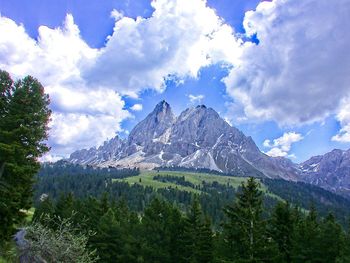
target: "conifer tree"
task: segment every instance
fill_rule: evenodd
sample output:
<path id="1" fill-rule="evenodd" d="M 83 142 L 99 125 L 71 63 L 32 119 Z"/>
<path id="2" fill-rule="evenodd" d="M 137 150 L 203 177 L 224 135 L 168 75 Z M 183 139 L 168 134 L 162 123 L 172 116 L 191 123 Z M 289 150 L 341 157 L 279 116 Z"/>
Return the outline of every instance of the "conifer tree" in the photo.
<path id="1" fill-rule="evenodd" d="M 120 228 L 114 214 L 113 210 L 109 209 L 105 215 L 101 218 L 97 228 L 98 230 L 97 234 L 93 237 L 91 242 L 96 249 L 100 259 L 103 262 L 117 262 L 118 255 L 119 257 L 121 253 L 122 242 L 123 242 L 120 238 Z"/>
<path id="2" fill-rule="evenodd" d="M 317 212 L 314 206 L 311 204 L 310 210 L 308 214 L 305 219 L 300 220 L 295 229 L 292 258 L 293 258 L 293 262 L 299 263 L 308 262 L 319 262 L 319 251 L 318 246 L 320 231 L 319 224 L 317 218 Z"/>
<path id="3" fill-rule="evenodd" d="M 13 234 L 15 225 L 19 223 L 25 216 L 24 210 L 31 208 L 33 178 L 39 167 L 38 158 L 49 149 L 43 141 L 47 138 L 48 123 L 50 115 L 49 104 L 49 98 L 44 92 L 43 86 L 35 79 L 29 76 L 14 83 L 7 72 L 0 70 L 0 183 L 0 242 L 9 238 Z"/>
<path id="4" fill-rule="evenodd" d="M 318 245 L 319 256 L 319 260 L 325 262 L 336 262 L 336 260 L 339 256 L 343 247 L 344 238 L 344 234 L 341 226 L 337 223 L 333 214 L 329 212 L 329 215 L 321 222 L 320 227 L 320 233 Z"/>
<path id="5" fill-rule="evenodd" d="M 237 201 L 231 206 L 226 207 L 224 211 L 228 221 L 224 225 L 224 236 L 227 248 L 227 258 L 235 262 L 261 262 L 259 261 L 271 262 L 275 257 L 274 244 L 268 236 L 266 229 L 266 225 L 262 217 L 263 206 L 262 205 L 262 193 L 259 189 L 260 184 L 253 178 L 249 178 L 246 183 L 242 183 L 242 187 L 241 192 L 237 194 Z"/>
<path id="6" fill-rule="evenodd" d="M 285 262 L 289 263 L 292 259 L 291 257 L 293 241 L 293 235 L 294 231 L 295 219 L 293 215 L 293 212 L 289 204 L 284 202 L 279 202 L 274 209 L 271 220 L 271 229 L 270 231 L 273 238 L 277 244 L 279 251 L 281 255 L 281 262 Z"/>
<path id="7" fill-rule="evenodd" d="M 202 262 L 204 263 L 212 261 L 213 248 L 212 243 L 212 233 L 209 219 L 205 221 L 198 199 L 199 198 L 195 198 L 193 202 L 190 210 L 185 219 L 184 228 L 184 238 L 185 262 Z"/>
<path id="8" fill-rule="evenodd" d="M 42 225 L 43 224 L 45 223 L 43 219 L 43 217 L 47 216 L 51 218 L 52 218 L 55 212 L 54 204 L 49 196 L 46 197 L 42 197 L 44 198 L 40 201 L 40 203 L 36 208 L 33 217 L 33 221 L 40 221 Z"/>
<path id="9" fill-rule="evenodd" d="M 201 227 L 199 243 L 198 260 L 198 262 L 208 263 L 213 262 L 214 258 L 214 241 L 210 218 L 206 217 Z"/>
<path id="10" fill-rule="evenodd" d="M 178 209 L 173 207 L 168 203 L 155 198 L 146 209 L 142 219 L 143 237 L 144 240 L 143 245 L 143 254 L 146 262 L 164 263 L 171 262 L 182 262 L 183 255 L 181 252 L 181 239 L 183 235 L 183 223 L 181 219 L 181 214 Z"/>
<path id="11" fill-rule="evenodd" d="M 61 194 L 56 204 L 55 209 L 55 214 L 60 217 L 63 218 L 71 218 L 73 214 L 74 208 L 74 197 L 72 193 L 70 193 L 66 195 Z"/>
<path id="12" fill-rule="evenodd" d="M 336 263 L 345 263 L 350 262 L 350 219 L 348 223 L 347 231 L 343 237 L 342 248 L 341 246 L 340 254 L 337 256 Z"/>

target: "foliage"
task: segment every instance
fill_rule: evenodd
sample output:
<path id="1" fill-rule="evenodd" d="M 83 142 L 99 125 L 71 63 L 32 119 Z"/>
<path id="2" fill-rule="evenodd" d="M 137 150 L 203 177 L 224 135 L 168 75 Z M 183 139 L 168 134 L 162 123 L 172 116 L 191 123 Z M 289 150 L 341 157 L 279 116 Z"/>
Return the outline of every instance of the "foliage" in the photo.
<path id="1" fill-rule="evenodd" d="M 225 205 L 222 222 L 223 228 L 217 227 L 211 223 L 212 216 L 204 211 L 210 207 L 203 208 L 214 196 L 214 204 L 218 197 L 212 194 L 200 195 L 185 195 L 181 197 L 174 198 L 179 192 L 166 191 L 154 193 L 149 196 L 150 200 L 138 213 L 134 212 L 127 199 L 129 194 L 117 199 L 113 191 L 102 193 L 99 198 L 91 197 L 77 197 L 71 194 L 62 194 L 53 202 L 47 198 L 42 199 L 38 204 L 34 217 L 47 227 L 57 231 L 57 224 L 48 224 L 41 221 L 45 214 L 52 214 L 70 218 L 72 223 L 76 229 L 75 233 L 88 231 L 96 233 L 87 240 L 87 247 L 91 250 L 95 250 L 99 258 L 98 262 L 198 262 L 277 262 L 281 263 L 316 262 L 324 263 L 335 262 L 339 263 L 347 262 L 350 257 L 349 242 L 350 236 L 337 222 L 332 213 L 320 220 L 315 207 L 311 206 L 307 212 L 284 202 L 277 203 L 272 209 L 271 213 L 267 212 L 267 203 L 263 201 L 263 193 L 259 187 L 259 182 L 252 178 L 241 186 L 235 198 L 231 197 L 230 205 Z M 149 193 L 135 191 L 130 188 L 126 191 L 136 194 Z M 182 203 L 173 202 L 186 196 Z M 181 211 L 179 207 L 186 202 Z M 207 195 L 207 199 L 200 199 Z M 139 190 L 144 188 L 137 186 Z"/>
<path id="2" fill-rule="evenodd" d="M 15 230 L 16 226 L 24 219 L 25 215 L 24 210 L 28 210 L 31 206 L 32 200 L 32 191 L 33 177 L 37 172 L 39 168 L 38 158 L 49 149 L 44 141 L 47 137 L 48 123 L 50 115 L 48 95 L 45 94 L 43 86 L 35 78 L 28 76 L 20 80 L 13 82 L 10 76 L 7 72 L 0 70 L 0 246 L 11 237 Z"/>
<path id="3" fill-rule="evenodd" d="M 36 261 L 67 263 L 73 262 L 82 263 L 90 263 L 97 262 L 97 258 L 94 251 L 89 251 L 87 247 L 88 239 L 92 234 L 90 233 L 84 233 L 80 228 L 80 232 L 71 222 L 70 219 L 62 219 L 58 217 L 45 217 L 41 219 L 47 223 L 42 225 L 39 220 L 33 222 L 26 230 L 26 245 L 20 249 L 20 257 L 28 262 L 38 262 Z M 46 225 L 56 226 L 50 228 Z"/>

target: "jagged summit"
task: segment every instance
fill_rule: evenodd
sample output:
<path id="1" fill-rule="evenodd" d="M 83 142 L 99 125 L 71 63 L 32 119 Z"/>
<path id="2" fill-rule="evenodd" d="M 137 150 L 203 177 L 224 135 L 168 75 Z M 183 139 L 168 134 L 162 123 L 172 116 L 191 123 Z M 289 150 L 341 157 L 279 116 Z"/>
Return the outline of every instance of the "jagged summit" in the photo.
<path id="1" fill-rule="evenodd" d="M 73 163 L 95 165 L 105 167 L 138 167 L 142 169 L 149 169 L 157 167 L 171 167 L 204 168 L 242 176 L 257 176 L 275 178 L 281 178 L 289 180 L 299 180 L 314 184 L 335 192 L 340 192 L 350 196 L 350 149 L 346 151 L 336 149 L 324 155 L 315 156 L 298 166 L 288 159 L 281 157 L 270 157 L 260 151 L 250 136 L 246 136 L 238 129 L 229 125 L 215 110 L 204 105 L 188 108 L 176 117 L 173 113 L 170 105 L 164 100 L 157 104 L 152 112 L 132 129 L 128 138 L 124 141 L 117 136 L 97 148 L 85 149 L 73 152 L 68 160 Z"/>
<path id="2" fill-rule="evenodd" d="M 301 179 L 307 182 L 338 193 L 350 196 L 350 149 L 346 150 L 335 149 L 325 154 L 312 157 L 308 160 L 300 164 L 299 167 L 302 173 L 301 175 Z"/>
<path id="3" fill-rule="evenodd" d="M 73 152 L 69 159 L 70 162 L 104 166 L 152 168 L 162 166 L 177 166 L 191 168 L 205 168 L 238 175 L 255 176 L 262 176 L 295 179 L 295 174 L 284 167 L 286 162 L 277 161 L 261 152 L 250 137 L 246 136 L 236 128 L 229 125 L 215 110 L 204 105 L 200 105 L 186 109 L 177 118 L 173 113 L 170 105 L 164 100 L 156 105 L 153 111 L 133 128 L 127 140 L 123 141 L 118 138 L 113 139 L 97 149 L 84 150 Z"/>
<path id="4" fill-rule="evenodd" d="M 168 129 L 170 128 L 175 121 L 176 117 L 175 117 L 169 104 L 164 100 L 155 106 L 154 110 L 142 121 L 135 126 L 130 133 L 128 140 L 129 146 L 134 144 L 139 146 L 143 146 L 147 145 L 160 136 Z"/>
<path id="5" fill-rule="evenodd" d="M 154 111 L 159 111 L 157 112 L 170 109 L 171 111 L 171 108 L 169 104 L 169 103 L 164 100 L 161 101 L 155 106 Z"/>

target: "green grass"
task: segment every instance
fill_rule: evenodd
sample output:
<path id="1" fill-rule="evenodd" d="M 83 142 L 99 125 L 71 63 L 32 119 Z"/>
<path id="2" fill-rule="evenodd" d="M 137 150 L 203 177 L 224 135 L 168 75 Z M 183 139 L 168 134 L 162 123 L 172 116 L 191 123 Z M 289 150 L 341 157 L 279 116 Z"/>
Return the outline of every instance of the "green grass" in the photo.
<path id="1" fill-rule="evenodd" d="M 30 209 L 26 211 L 26 215 L 27 215 L 25 219 L 26 222 L 29 223 L 31 222 L 35 211 L 35 208 L 33 207 L 31 208 Z"/>
<path id="2" fill-rule="evenodd" d="M 201 193 L 201 191 L 197 189 L 191 187 L 179 185 L 171 182 L 161 182 L 152 178 L 155 176 L 164 176 L 168 175 L 181 177 L 184 176 L 186 181 L 190 182 L 195 185 L 202 186 L 203 182 L 210 183 L 216 182 L 222 185 L 228 185 L 237 188 L 248 178 L 244 177 L 225 176 L 205 173 L 201 173 L 178 171 L 141 171 L 140 175 L 136 176 L 129 177 L 122 179 L 113 179 L 113 181 L 120 182 L 125 182 L 131 184 L 139 184 L 143 186 L 153 187 L 154 189 L 167 188 L 175 188 L 179 190 L 191 192 L 196 193 Z M 282 199 L 272 193 L 268 193 L 266 186 L 262 184 L 261 186 L 261 190 L 274 198 Z"/>

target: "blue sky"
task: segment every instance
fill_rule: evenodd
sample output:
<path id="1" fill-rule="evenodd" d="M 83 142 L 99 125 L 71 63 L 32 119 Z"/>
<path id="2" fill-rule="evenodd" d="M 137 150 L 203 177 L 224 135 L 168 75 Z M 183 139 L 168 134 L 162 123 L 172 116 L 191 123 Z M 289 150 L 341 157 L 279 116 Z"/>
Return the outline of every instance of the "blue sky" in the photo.
<path id="1" fill-rule="evenodd" d="M 350 8 L 349 0 L 340 0 L 334 3 L 324 0 L 278 0 L 261 2 L 256 0 L 173 0 L 143 1 L 119 0 L 110 1 L 86 0 L 63 1 L 21 0 L 6 1 L 0 0 L 0 67 L 10 72 L 15 78 L 30 74 L 38 78 L 45 86 L 52 99 L 53 118 L 49 142 L 52 148 L 49 158 L 64 156 L 75 150 L 100 144 L 117 133 L 124 136 L 163 99 L 168 101 L 177 115 L 187 107 L 203 104 L 213 108 L 230 123 L 252 137 L 261 150 L 273 156 L 284 156 L 300 163 L 313 155 L 322 154 L 336 148 L 346 149 L 350 147 L 350 79 L 348 72 L 350 57 L 347 53 L 347 46 L 350 36 L 344 28 L 350 25 L 346 10 Z M 339 7 L 345 11 L 338 13 Z"/>

